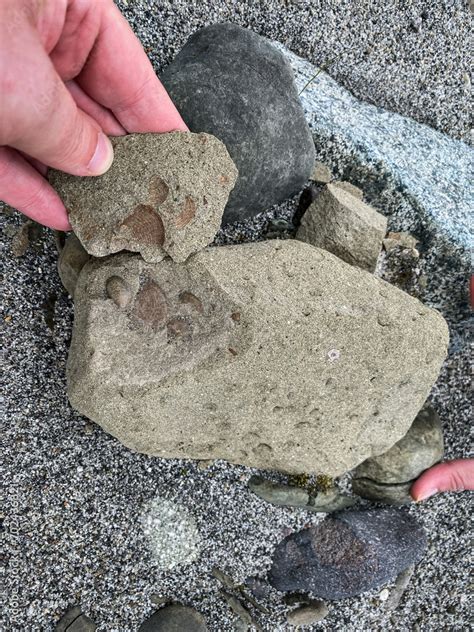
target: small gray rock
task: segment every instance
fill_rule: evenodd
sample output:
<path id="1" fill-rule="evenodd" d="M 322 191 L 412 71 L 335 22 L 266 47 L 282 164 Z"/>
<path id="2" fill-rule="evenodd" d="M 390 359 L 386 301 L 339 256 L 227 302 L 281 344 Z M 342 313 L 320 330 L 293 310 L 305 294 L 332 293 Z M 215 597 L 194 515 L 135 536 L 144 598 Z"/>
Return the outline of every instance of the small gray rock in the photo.
<path id="1" fill-rule="evenodd" d="M 410 494 L 410 489 L 412 485 L 412 481 L 398 484 L 393 484 L 379 483 L 369 478 L 356 478 L 352 480 L 352 489 L 354 493 L 363 498 L 377 502 L 395 505 L 400 505 L 412 503 L 413 499 Z"/>
<path id="2" fill-rule="evenodd" d="M 69 294 L 73 297 L 78 278 L 81 271 L 84 266 L 89 260 L 90 256 L 86 251 L 75 234 L 71 233 L 67 238 L 59 256 L 58 263 L 58 272 L 62 283 Z"/>
<path id="3" fill-rule="evenodd" d="M 349 193 L 358 199 L 363 200 L 364 195 L 362 190 L 358 187 L 347 181 L 333 181 L 332 184 L 337 187 Z"/>
<path id="4" fill-rule="evenodd" d="M 294 591 L 310 592 L 316 596 L 327 599 L 340 599 L 357 595 L 386 584 L 404 570 L 421 559 L 426 547 L 426 538 L 423 528 L 406 511 L 391 509 L 362 511 L 348 511 L 326 519 L 317 526 L 304 529 L 289 536 L 278 545 L 273 554 L 273 562 L 269 575 L 269 581 L 274 588 L 283 592 Z"/>
<path id="5" fill-rule="evenodd" d="M 207 632 L 208 628 L 202 615 L 192 608 L 177 604 L 163 607 L 142 623 L 137 632 Z"/>
<path id="6" fill-rule="evenodd" d="M 251 477 L 248 484 L 251 491 L 266 501 L 278 506 L 288 506 L 304 508 L 309 504 L 309 494 L 304 488 L 277 483 L 256 475 Z"/>
<path id="7" fill-rule="evenodd" d="M 64 201 L 69 213 L 70 222 L 80 241 L 90 254 L 101 257 L 123 250 L 138 252 L 148 261 L 161 261 L 168 253 L 175 261 L 182 262 L 192 253 L 206 247 L 213 239 L 220 226 L 224 208 L 237 177 L 237 171 L 224 145 L 212 135 L 173 132 L 164 134 L 133 134 L 112 139 L 115 153 L 114 162 L 107 173 L 99 177 L 76 177 L 57 171 L 50 171 L 49 180 Z"/>
<path id="8" fill-rule="evenodd" d="M 328 166 L 318 161 L 317 161 L 311 176 L 311 180 L 319 183 L 324 184 L 329 183 L 332 179 L 332 175 L 331 171 Z"/>
<path id="9" fill-rule="evenodd" d="M 374 271 L 386 231 L 387 221 L 385 217 L 341 186 L 328 184 L 308 209 L 302 219 L 297 234 L 297 239 L 327 250 L 350 264 L 372 272 Z"/>
<path id="10" fill-rule="evenodd" d="M 354 470 L 354 479 L 362 478 L 371 479 L 377 483 L 392 484 L 408 483 L 414 480 L 424 471 L 442 459 L 444 451 L 443 435 L 441 422 L 436 412 L 432 407 L 428 406 L 419 412 L 406 435 L 389 450 L 381 455 L 367 459 Z"/>
<path id="11" fill-rule="evenodd" d="M 413 236 L 409 233 L 405 232 L 389 232 L 387 236 L 383 241 L 383 245 L 384 249 L 388 252 L 398 247 L 412 250 L 417 246 L 418 240 Z"/>
<path id="12" fill-rule="evenodd" d="M 207 132 L 213 134 L 224 142 L 239 170 L 239 179 L 230 197 L 224 214 L 223 223 L 238 221 L 251 217 L 297 193 L 309 178 L 314 167 L 315 155 L 314 144 L 306 122 L 289 64 L 268 40 L 253 32 L 233 24 L 222 23 L 209 26 L 193 34 L 176 58 L 161 75 L 162 82 L 191 130 L 195 132 Z"/>
<path id="13" fill-rule="evenodd" d="M 291 625 L 296 627 L 310 625 L 321 621 L 328 615 L 329 610 L 325 603 L 321 601 L 313 601 L 310 605 L 306 605 L 298 608 L 287 614 L 287 622 Z"/>

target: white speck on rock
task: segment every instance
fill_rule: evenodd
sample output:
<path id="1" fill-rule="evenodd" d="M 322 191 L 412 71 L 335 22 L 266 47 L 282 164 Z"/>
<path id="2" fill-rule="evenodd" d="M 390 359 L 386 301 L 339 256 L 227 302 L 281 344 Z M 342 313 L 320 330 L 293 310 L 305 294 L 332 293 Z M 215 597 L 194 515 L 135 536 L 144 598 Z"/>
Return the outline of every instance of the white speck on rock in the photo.
<path id="1" fill-rule="evenodd" d="M 339 360 L 340 356 L 340 351 L 337 349 L 331 349 L 328 353 L 327 355 L 330 361 L 333 362 Z"/>
<path id="2" fill-rule="evenodd" d="M 200 555 L 200 535 L 193 516 L 182 506 L 161 497 L 156 497 L 146 505 L 140 519 L 153 557 L 159 567 L 164 570 L 170 570 L 178 566 L 191 563 Z"/>

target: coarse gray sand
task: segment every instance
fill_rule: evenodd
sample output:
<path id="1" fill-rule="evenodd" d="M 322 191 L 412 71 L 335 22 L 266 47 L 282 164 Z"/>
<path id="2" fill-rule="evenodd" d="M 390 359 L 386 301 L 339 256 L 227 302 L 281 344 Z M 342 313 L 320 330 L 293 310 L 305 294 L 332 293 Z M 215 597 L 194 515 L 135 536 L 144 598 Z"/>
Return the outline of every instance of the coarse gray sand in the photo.
<path id="1" fill-rule="evenodd" d="M 193 605 L 207 617 L 211 631 L 232 631 L 234 616 L 219 591 L 219 582 L 210 574 L 214 565 L 228 572 L 237 582 L 268 569 L 273 546 L 292 530 L 318 522 L 322 517 L 299 510 L 273 507 L 249 493 L 246 483 L 253 470 L 217 462 L 205 469 L 193 462 L 159 459 L 133 453 L 70 408 L 66 399 L 65 366 L 73 316 L 72 302 L 61 286 L 56 270 L 57 255 L 53 235 L 48 230 L 18 259 L 11 254 L 11 235 L 23 219 L 9 212 L 2 214 L 3 280 L 2 322 L 5 353 L 2 401 L 3 479 L 7 571 L 0 629 L 28 632 L 49 631 L 69 607 L 78 603 L 98 625 L 99 632 L 133 632 L 155 608 L 153 602 L 159 595 Z M 342 51 L 378 42 L 375 53 L 362 59 L 347 51 L 329 71 L 359 97 L 421 120 L 456 137 L 468 137 L 468 120 L 461 77 L 468 62 L 467 46 L 469 13 L 465 2 L 411 2 L 408 9 L 394 2 L 185 2 L 127 2 L 126 15 L 158 67 L 171 59 L 192 31 L 204 24 L 231 19 L 284 43 L 318 64 Z M 326 620 L 307 630 L 465 630 L 469 628 L 469 523 L 471 495 L 464 493 L 443 495 L 411 508 L 428 530 L 430 543 L 426 556 L 417 567 L 399 607 L 390 613 L 376 593 L 329 604 L 330 612 Z M 455 270 L 447 280 L 440 252 L 438 265 L 430 264 L 430 273 L 443 289 L 442 301 L 433 289 L 424 295 L 426 302 L 441 307 L 450 324 L 452 339 L 450 354 L 431 397 L 444 425 L 447 458 L 467 456 L 470 419 L 467 275 Z M 200 536 L 201 555 L 196 562 L 164 572 L 157 567 L 142 527 L 143 506 L 157 496 L 182 506 L 194 517 Z M 219 236 L 219 243 L 261 238 L 271 217 L 290 218 L 296 203 L 291 201 L 243 225 L 236 225 Z M 264 602 L 272 614 L 254 613 L 265 632 L 287 630 L 285 608 L 274 591 Z M 409 24 L 426 10 L 432 17 L 429 33 L 411 31 Z M 450 279 L 453 285 L 451 303 L 446 294 Z M 421 88 L 427 80 L 430 90 Z"/>

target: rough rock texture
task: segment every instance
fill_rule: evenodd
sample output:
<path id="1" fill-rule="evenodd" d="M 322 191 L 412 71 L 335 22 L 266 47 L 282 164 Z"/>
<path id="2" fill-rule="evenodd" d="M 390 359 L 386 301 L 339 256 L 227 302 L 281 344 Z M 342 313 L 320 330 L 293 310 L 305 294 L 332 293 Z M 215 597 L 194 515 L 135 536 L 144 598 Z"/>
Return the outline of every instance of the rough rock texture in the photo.
<path id="1" fill-rule="evenodd" d="M 280 591 L 297 591 L 310 592 L 316 596 L 328 599 L 343 599 L 379 587 L 393 579 L 401 572 L 421 559 L 426 547 L 426 540 L 423 528 L 407 512 L 391 509 L 361 511 L 349 511 L 327 519 L 315 527 L 304 529 L 287 537 L 276 547 L 273 557 L 273 564 L 269 574 L 269 582 Z"/>
<path id="2" fill-rule="evenodd" d="M 84 248 L 76 235 L 72 233 L 66 240 L 58 258 L 58 272 L 62 283 L 69 294 L 73 297 L 78 278 L 81 271 L 84 266 L 89 260 L 90 256 Z"/>
<path id="3" fill-rule="evenodd" d="M 281 51 L 292 67 L 298 89 L 302 90 L 301 99 L 307 120 L 313 134 L 318 159 L 328 165 L 338 177 L 361 185 L 370 203 L 385 211 L 388 200 L 399 215 L 409 215 L 417 225 L 416 230 L 432 239 L 434 232 L 449 238 L 451 244 L 438 244 L 447 252 L 459 258 L 455 245 L 470 248 L 474 235 L 470 212 L 474 204 L 474 195 L 472 169 L 474 152 L 472 148 L 412 119 L 359 100 L 327 74 L 309 62 L 297 56 L 279 43 L 275 42 L 276 48 Z"/>
<path id="4" fill-rule="evenodd" d="M 112 139 L 115 155 L 113 165 L 107 173 L 100 177 L 88 177 L 80 178 L 56 171 L 50 173 L 49 179 L 64 201 L 69 213 L 70 222 L 79 239 L 90 254 L 100 257 L 123 250 L 140 252 L 145 260 L 158 262 L 168 254 L 178 262 L 185 261 L 190 254 L 208 245 L 214 238 L 220 226 L 223 210 L 237 177 L 237 171 L 224 145 L 212 135 L 174 132 L 165 134 L 133 134 Z"/>
<path id="5" fill-rule="evenodd" d="M 149 618 L 139 627 L 138 632 L 207 632 L 208 629 L 204 619 L 197 611 L 191 608 L 177 604 L 173 604 L 160 609 Z"/>
<path id="6" fill-rule="evenodd" d="M 444 450 L 442 427 L 439 416 L 432 407 L 426 407 L 420 411 L 406 435 L 389 450 L 378 456 L 369 459 L 357 467 L 353 475 L 357 478 L 368 478 L 381 483 L 399 483 L 408 482 L 415 479 L 424 471 L 442 459 Z"/>
<path id="7" fill-rule="evenodd" d="M 224 142 L 239 170 L 239 178 L 225 210 L 223 222 L 228 223 L 251 217 L 298 192 L 310 176 L 314 166 L 315 156 L 314 145 L 301 106 L 290 66 L 268 40 L 251 31 L 232 24 L 215 24 L 195 32 L 173 62 L 164 70 L 161 79 L 191 131 L 212 133 Z"/>
<path id="8" fill-rule="evenodd" d="M 387 228 L 387 219 L 374 209 L 340 186 L 328 184 L 308 209 L 302 219 L 296 238 L 329 251 L 348 263 L 369 271 L 374 272 Z"/>
<path id="9" fill-rule="evenodd" d="M 136 255 L 122 255 L 86 264 L 75 291 L 76 315 L 68 365 L 68 391 L 71 404 L 133 449 L 152 454 L 205 459 L 221 458 L 252 466 L 296 472 L 307 471 L 337 475 L 359 464 L 368 457 L 385 451 L 404 435 L 427 395 L 445 355 L 448 336 L 446 324 L 440 315 L 399 290 L 319 249 L 293 239 L 208 249 L 193 256 L 184 267 L 168 259 L 158 264 L 148 264 Z M 120 277 L 132 296 L 126 308 L 119 308 L 105 293 L 109 278 Z"/>

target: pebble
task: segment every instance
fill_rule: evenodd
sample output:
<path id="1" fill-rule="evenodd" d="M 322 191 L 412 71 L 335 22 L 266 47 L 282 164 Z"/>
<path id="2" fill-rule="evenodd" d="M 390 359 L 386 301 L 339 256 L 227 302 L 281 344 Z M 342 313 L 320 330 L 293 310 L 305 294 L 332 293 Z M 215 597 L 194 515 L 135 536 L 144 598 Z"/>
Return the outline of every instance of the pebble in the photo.
<path id="1" fill-rule="evenodd" d="M 321 601 L 315 601 L 308 605 L 302 606 L 288 613 L 287 617 L 287 621 L 289 624 L 297 627 L 309 625 L 322 621 L 329 614 L 329 610 L 325 603 Z"/>

